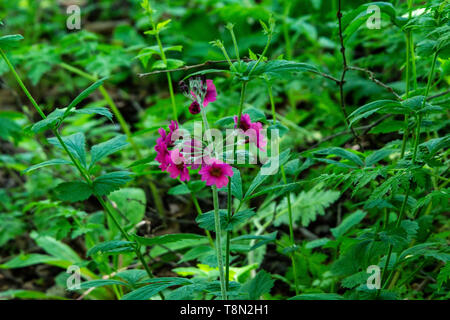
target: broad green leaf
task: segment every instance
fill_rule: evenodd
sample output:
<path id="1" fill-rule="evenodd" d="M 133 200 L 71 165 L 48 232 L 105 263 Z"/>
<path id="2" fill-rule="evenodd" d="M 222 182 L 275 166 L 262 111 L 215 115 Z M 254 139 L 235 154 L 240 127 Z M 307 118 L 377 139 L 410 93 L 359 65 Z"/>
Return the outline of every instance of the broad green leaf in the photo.
<path id="1" fill-rule="evenodd" d="M 379 111 L 388 109 L 391 107 L 397 107 L 401 106 L 401 103 L 397 101 L 393 100 L 380 100 L 378 101 L 372 102 L 365 105 L 357 109 L 348 116 L 348 118 L 350 121 L 350 125 L 354 125 L 353 124 L 361 119 L 366 118 L 375 113 Z"/>
<path id="2" fill-rule="evenodd" d="M 80 287 L 79 289 L 83 290 L 105 286 L 110 285 L 120 285 L 127 286 L 127 283 L 119 280 L 109 279 L 101 279 L 99 280 L 93 280 L 80 283 Z M 78 290 L 78 289 L 77 287 L 76 289 L 72 289 L 74 290 Z"/>
<path id="3" fill-rule="evenodd" d="M 374 152 L 368 156 L 366 157 L 365 162 L 366 167 L 370 167 L 376 164 L 380 161 L 384 159 L 396 151 L 392 149 L 384 149 L 384 148 Z"/>
<path id="4" fill-rule="evenodd" d="M 86 182 L 78 181 L 72 182 L 65 182 L 58 185 L 55 189 L 56 193 L 57 191 L 58 198 L 64 201 L 73 202 L 83 201 L 89 198 L 92 194 L 92 188 Z"/>
<path id="5" fill-rule="evenodd" d="M 66 260 L 75 263 L 83 261 L 74 250 L 67 245 L 62 242 L 55 239 L 49 236 L 37 236 L 35 240 L 39 247 L 43 248 L 47 253 L 51 255 L 62 260 Z"/>
<path id="6" fill-rule="evenodd" d="M 191 280 L 180 278 L 172 278 L 169 277 L 165 278 L 160 278 L 150 279 L 143 282 L 148 283 L 148 284 L 123 296 L 120 300 L 147 300 L 167 288 L 172 286 L 187 285 L 192 284 Z"/>
<path id="7" fill-rule="evenodd" d="M 96 178 L 93 183 L 93 191 L 95 195 L 102 196 L 107 195 L 112 192 L 118 189 L 127 183 L 132 180 L 130 172 L 124 171 L 119 171 L 115 172 L 111 172 Z"/>
<path id="8" fill-rule="evenodd" d="M 331 229 L 331 232 L 335 238 L 338 238 L 342 236 L 349 230 L 354 226 L 361 222 L 364 218 L 366 216 L 366 212 L 359 210 L 344 218 L 344 219 L 338 227 L 334 228 Z"/>
<path id="9" fill-rule="evenodd" d="M 129 144 L 126 140 L 126 135 L 119 135 L 105 142 L 96 145 L 92 147 L 91 152 L 91 160 L 90 167 L 92 167 L 95 163 L 112 154 L 125 148 Z"/>
<path id="10" fill-rule="evenodd" d="M 24 39 L 22 35 L 18 34 L 14 34 L 16 35 L 8 35 L 0 37 L 0 48 L 3 49 L 8 49 L 12 48 L 16 46 L 18 42 Z"/>
<path id="11" fill-rule="evenodd" d="M 372 6 L 376 6 L 380 11 L 384 15 L 390 18 L 391 22 L 395 25 L 399 27 L 403 26 L 407 20 L 406 18 L 398 17 L 395 7 L 391 3 L 385 2 L 373 2 L 364 4 L 345 15 L 342 19 L 342 27 L 344 34 L 345 39 L 347 39 L 362 25 L 368 21 L 368 19 L 375 13 L 367 9 Z"/>
<path id="12" fill-rule="evenodd" d="M 55 159 L 47 161 L 46 161 L 32 166 L 23 171 L 22 173 L 28 173 L 37 169 L 38 169 L 49 166 L 58 165 L 73 165 L 71 161 L 66 160 L 62 159 Z"/>
<path id="13" fill-rule="evenodd" d="M 287 300 L 344 300 L 344 299 L 341 295 L 333 293 L 312 293 L 310 294 L 304 294 L 298 295 Z"/>
<path id="14" fill-rule="evenodd" d="M 110 194 L 109 199 L 114 202 L 118 209 L 127 219 L 126 223 L 134 225 L 138 223 L 143 219 L 145 214 L 147 201 L 145 193 L 143 189 L 135 188 L 124 188 Z"/>
<path id="15" fill-rule="evenodd" d="M 79 132 L 72 135 L 64 137 L 62 139 L 64 143 L 67 147 L 72 156 L 77 159 L 82 166 L 86 169 L 86 162 L 85 141 L 85 137 L 83 133 Z M 49 138 L 48 141 L 52 144 L 59 148 L 64 150 L 60 142 L 57 138 Z"/>
<path id="16" fill-rule="evenodd" d="M 255 277 L 247 282 L 242 286 L 241 291 L 242 292 L 247 294 L 249 300 L 259 300 L 262 295 L 270 292 L 270 291 L 274 285 L 274 281 L 269 273 L 265 271 L 259 271 Z"/>
<path id="17" fill-rule="evenodd" d="M 272 242 L 276 241 L 277 231 L 274 232 L 266 235 L 245 235 L 241 236 L 231 239 L 232 242 L 246 240 L 259 240 L 253 246 L 248 249 L 248 251 L 251 251 L 256 249 L 271 242 Z"/>
<path id="18" fill-rule="evenodd" d="M 352 162 L 358 166 L 363 168 L 364 164 L 360 157 L 354 153 L 345 149 L 337 147 L 330 147 L 332 148 L 328 148 L 320 150 L 315 152 L 315 154 L 324 155 L 335 155 Z"/>
<path id="19" fill-rule="evenodd" d="M 269 173 L 272 173 L 278 171 L 280 166 L 284 165 L 289 159 L 290 151 L 288 148 L 287 150 L 283 151 L 279 156 L 269 160 L 266 164 L 264 164 L 261 170 L 270 170 L 270 172 L 266 172 L 260 171 L 257 175 L 253 180 L 249 188 L 245 194 L 244 198 L 249 197 L 267 178 L 271 176 Z M 276 168 L 272 171 L 272 166 Z"/>
<path id="20" fill-rule="evenodd" d="M 135 236 L 135 239 L 142 245 L 149 246 L 160 245 L 164 245 L 169 243 L 187 240 L 194 239 L 202 239 L 205 237 L 200 235 L 194 234 L 184 233 L 182 234 L 170 234 L 152 237 L 153 238 L 148 238 L 137 236 Z"/>
<path id="21" fill-rule="evenodd" d="M 237 198 L 237 199 L 242 200 L 243 195 L 242 186 L 242 181 L 241 177 L 240 172 L 238 169 L 233 167 L 233 175 L 231 178 L 231 187 L 232 195 Z"/>
<path id="22" fill-rule="evenodd" d="M 97 244 L 90 249 L 88 251 L 86 255 L 91 256 L 97 253 L 104 254 L 112 254 L 117 253 L 130 252 L 134 250 L 133 246 L 131 246 L 135 243 L 130 241 L 114 240 L 110 240 L 112 241 L 108 241 Z"/>
<path id="23" fill-rule="evenodd" d="M 113 117 L 113 116 L 111 112 L 107 108 L 103 107 L 90 107 L 86 108 L 78 109 L 73 110 L 74 113 L 83 114 L 90 114 L 88 115 L 96 114 L 104 116 L 110 120 L 111 122 Z"/>

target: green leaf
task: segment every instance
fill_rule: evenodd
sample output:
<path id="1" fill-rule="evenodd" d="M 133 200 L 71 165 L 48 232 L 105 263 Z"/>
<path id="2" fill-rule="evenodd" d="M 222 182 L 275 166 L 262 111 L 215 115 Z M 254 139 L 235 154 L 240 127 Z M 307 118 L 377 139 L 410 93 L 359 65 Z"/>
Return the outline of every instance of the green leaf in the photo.
<path id="1" fill-rule="evenodd" d="M 274 281 L 269 273 L 265 271 L 259 271 L 255 277 L 244 284 L 241 289 L 242 292 L 248 294 L 248 300 L 259 300 L 262 295 L 270 292 L 270 291 L 274 285 Z"/>
<path id="2" fill-rule="evenodd" d="M 94 280 L 83 282 L 80 285 L 79 289 L 84 290 L 92 288 L 95 288 L 110 285 L 120 285 L 127 286 L 127 283 L 124 282 L 119 280 L 109 279 L 101 279 L 99 280 Z M 72 290 L 76 290 L 78 289 L 74 289 Z"/>
<path id="3" fill-rule="evenodd" d="M 147 201 L 146 196 L 144 190 L 137 188 L 124 188 L 110 194 L 109 199 L 116 205 L 118 209 L 127 219 L 128 224 L 136 225 L 138 223 L 143 219 L 145 214 Z"/>
<path id="4" fill-rule="evenodd" d="M 183 278 L 169 277 L 162 277 L 160 278 L 150 279 L 143 282 L 148 283 L 148 284 L 123 296 L 120 300 L 147 300 L 167 288 L 172 286 L 187 285 L 192 284 L 192 281 Z"/>
<path id="5" fill-rule="evenodd" d="M 359 210 L 355 212 L 346 217 L 338 227 L 334 228 L 331 229 L 331 232 L 335 238 L 338 238 L 342 236 L 349 230 L 354 226 L 361 222 L 364 218 L 366 216 L 366 212 Z"/>
<path id="6" fill-rule="evenodd" d="M 75 251 L 65 244 L 49 236 L 38 236 L 35 240 L 39 247 L 43 248 L 47 253 L 59 259 L 69 261 L 74 263 L 81 262 L 82 260 Z"/>
<path id="7" fill-rule="evenodd" d="M 362 5 L 356 9 L 345 15 L 342 19 L 342 28 L 344 32 L 344 36 L 346 40 L 362 25 L 368 21 L 368 20 L 374 13 L 367 10 L 371 6 L 377 6 L 382 14 L 388 16 L 393 24 L 400 27 L 406 23 L 407 19 L 401 17 L 397 17 L 396 9 L 391 3 L 385 2 L 370 2 Z"/>
<path id="8" fill-rule="evenodd" d="M 85 137 L 83 133 L 79 132 L 72 135 L 61 138 L 74 158 L 78 160 L 81 165 L 86 169 L 86 162 L 85 141 Z M 49 138 L 48 141 L 52 144 L 59 148 L 64 150 L 62 146 L 57 138 Z"/>
<path id="9" fill-rule="evenodd" d="M 58 165 L 72 165 L 74 164 L 70 161 L 62 159 L 54 159 L 52 160 L 46 161 L 32 166 L 26 169 L 22 172 L 23 174 L 28 173 L 37 169 L 38 169 L 49 166 Z"/>
<path id="10" fill-rule="evenodd" d="M 73 110 L 74 113 L 83 114 L 90 114 L 88 115 L 96 114 L 104 116 L 110 120 L 111 122 L 113 117 L 113 116 L 111 112 L 107 108 L 103 107 L 91 107 L 87 108 L 77 109 Z"/>
<path id="11" fill-rule="evenodd" d="M 312 293 L 310 294 L 301 294 L 293 297 L 287 300 L 344 300 L 344 299 L 341 295 L 333 293 Z"/>
<path id="12" fill-rule="evenodd" d="M 274 173 L 272 172 L 264 172 L 267 170 L 272 170 L 273 163 L 274 161 L 275 170 L 278 170 L 280 166 L 284 165 L 289 159 L 290 151 L 288 148 L 287 150 L 283 151 L 279 156 L 274 159 L 269 160 L 266 164 L 263 165 L 260 171 L 257 175 L 253 180 L 251 184 L 244 197 L 244 199 L 245 199 L 251 195 L 255 190 L 258 187 L 269 177 L 272 176 L 268 173 Z M 277 163 L 278 161 L 278 165 L 276 165 Z"/>
<path id="13" fill-rule="evenodd" d="M 364 164 L 360 157 L 352 152 L 349 151 L 345 149 L 337 147 L 330 147 L 332 148 L 328 148 L 317 151 L 313 154 L 324 155 L 335 155 L 352 162 L 358 166 L 362 167 L 365 165 Z"/>
<path id="14" fill-rule="evenodd" d="M 96 145 L 92 147 L 91 152 L 91 160 L 90 167 L 92 167 L 95 163 L 112 154 L 125 148 L 129 144 L 126 140 L 126 135 L 119 135 L 105 142 Z"/>
<path id="15" fill-rule="evenodd" d="M 102 196 L 107 195 L 112 192 L 118 189 L 127 183 L 132 180 L 131 173 L 126 171 L 119 171 L 115 172 L 111 172 L 96 178 L 93 183 L 94 193 L 95 195 Z"/>
<path id="16" fill-rule="evenodd" d="M 374 165 L 380 161 L 384 159 L 396 151 L 392 149 L 380 149 L 367 156 L 365 160 L 365 165 L 366 167 L 370 167 Z"/>
<path id="17" fill-rule="evenodd" d="M 450 277 L 450 263 L 447 262 L 440 270 L 440 271 L 437 277 L 437 284 L 440 292 L 443 284 L 449 281 Z"/>
<path id="18" fill-rule="evenodd" d="M 187 240 L 192 239 L 202 239 L 205 237 L 200 235 L 194 234 L 184 233 L 182 234 L 170 234 L 152 237 L 153 238 L 147 238 L 138 236 L 134 236 L 136 240 L 137 241 L 142 245 L 149 246 L 160 245 L 164 245 L 169 243 Z"/>
<path id="19" fill-rule="evenodd" d="M 89 198 L 92 194 L 92 188 L 86 182 L 78 181 L 72 182 L 65 182 L 58 185 L 55 189 L 57 193 L 59 199 L 69 202 L 74 202 L 83 201 Z"/>
<path id="20" fill-rule="evenodd" d="M 133 246 L 131 246 L 135 243 L 130 241 L 114 240 L 110 240 L 112 241 L 108 241 L 100 243 L 96 245 L 89 249 L 86 255 L 91 256 L 97 253 L 105 254 L 112 253 L 117 253 L 130 252 L 134 250 Z"/>
<path id="21" fill-rule="evenodd" d="M 60 261 L 60 259 L 52 256 L 41 254 L 20 254 L 22 255 L 18 255 L 12 259 L 3 264 L 0 265 L 0 268 L 7 269 L 21 268 L 33 265 L 46 263 L 51 262 Z"/>
<path id="22" fill-rule="evenodd" d="M 230 231 L 232 230 L 241 224 L 245 222 L 257 213 L 251 209 L 242 210 L 232 216 L 229 221 L 228 218 L 227 210 L 224 209 L 220 209 L 219 212 L 221 227 L 224 231 Z M 214 210 L 204 213 L 196 218 L 196 221 L 199 225 L 203 229 L 211 231 L 215 231 L 215 221 Z"/>
<path id="23" fill-rule="evenodd" d="M 65 112 L 65 116 L 67 116 L 72 110 L 74 108 L 91 94 L 101 86 L 102 86 L 106 78 L 104 78 L 97 81 L 78 95 L 74 100 L 70 103 Z"/>
<path id="24" fill-rule="evenodd" d="M 8 49 L 12 48 L 16 46 L 18 42 L 24 39 L 22 35 L 18 34 L 14 34 L 16 35 L 8 35 L 0 37 L 0 48 L 3 49 Z"/>
<path id="25" fill-rule="evenodd" d="M 56 109 L 52 112 L 44 119 L 35 123 L 32 127 L 31 129 L 34 133 L 38 133 L 44 130 L 58 127 L 64 118 L 65 109 Z"/>
<path id="26" fill-rule="evenodd" d="M 312 72 L 317 73 L 318 69 L 314 65 L 292 61 L 284 60 L 271 60 L 265 63 L 261 62 L 253 71 L 251 76 L 257 76 L 264 77 L 267 79 L 284 78 L 288 77 L 293 74 L 301 72 Z M 252 68 L 253 64 L 249 63 L 249 72 Z"/>
<path id="27" fill-rule="evenodd" d="M 232 242 L 246 240 L 261 240 L 257 242 L 253 245 L 253 246 L 248 249 L 248 251 L 251 251 L 256 249 L 271 242 L 275 242 L 276 241 L 277 231 L 274 232 L 266 235 L 245 235 L 241 236 L 231 239 Z"/>
<path id="28" fill-rule="evenodd" d="M 243 196 L 242 183 L 240 172 L 238 169 L 233 167 L 233 175 L 231 178 L 231 187 L 232 195 L 237 198 L 237 199 L 242 200 Z"/>
<path id="29" fill-rule="evenodd" d="M 392 111 L 390 107 L 400 107 L 401 103 L 397 101 L 393 100 L 381 100 L 372 102 L 361 107 L 357 109 L 348 116 L 348 118 L 350 121 L 350 126 L 361 119 L 366 118 L 375 113 L 381 111 L 385 111 L 382 113 L 386 113 Z"/>

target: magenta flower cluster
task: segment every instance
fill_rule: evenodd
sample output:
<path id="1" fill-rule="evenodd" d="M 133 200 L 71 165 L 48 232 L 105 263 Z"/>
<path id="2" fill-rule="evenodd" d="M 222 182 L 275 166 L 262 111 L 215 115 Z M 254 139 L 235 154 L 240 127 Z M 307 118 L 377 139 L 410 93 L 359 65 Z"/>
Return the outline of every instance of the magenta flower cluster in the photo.
<path id="1" fill-rule="evenodd" d="M 208 155 L 203 155 L 202 144 L 199 140 L 192 139 L 183 143 L 183 152 L 175 143 L 175 133 L 179 127 L 177 121 L 171 121 L 168 133 L 163 127 L 158 130 L 160 136 L 157 140 L 155 148 L 157 155 L 155 159 L 159 164 L 161 170 L 169 173 L 171 178 L 178 178 L 182 181 L 190 181 L 190 170 L 196 170 L 200 167 L 199 173 L 202 181 L 205 181 L 208 186 L 216 185 L 218 189 L 227 186 L 229 178 L 233 176 L 233 170 L 230 165 Z M 195 115 L 201 112 L 200 104 L 204 108 L 210 103 L 216 101 L 217 95 L 216 88 L 212 80 L 201 77 L 192 79 L 188 86 L 184 81 L 180 82 L 180 87 L 182 91 L 192 102 L 189 108 L 190 113 Z M 239 125 L 238 124 L 238 116 L 234 116 L 235 124 L 235 128 L 239 127 L 247 138 L 246 143 L 253 143 L 262 150 L 267 146 L 267 142 L 262 132 L 262 124 L 259 122 L 251 122 L 250 114 L 242 114 Z M 195 158 L 201 158 L 201 163 L 199 164 L 195 161 L 187 161 Z"/>

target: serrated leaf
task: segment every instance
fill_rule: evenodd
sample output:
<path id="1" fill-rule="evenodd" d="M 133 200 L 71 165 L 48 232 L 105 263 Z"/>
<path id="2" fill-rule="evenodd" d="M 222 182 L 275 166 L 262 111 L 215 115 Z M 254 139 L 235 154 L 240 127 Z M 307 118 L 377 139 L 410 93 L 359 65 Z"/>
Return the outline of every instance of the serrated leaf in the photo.
<path id="1" fill-rule="evenodd" d="M 91 160 L 90 167 L 92 167 L 95 163 L 112 154 L 125 148 L 128 144 L 127 140 L 125 135 L 119 135 L 105 142 L 96 145 L 92 147 L 91 152 Z"/>
<path id="2" fill-rule="evenodd" d="M 90 114 L 88 115 L 96 114 L 104 116 L 110 120 L 111 122 L 113 117 L 113 116 L 111 112 L 107 108 L 103 107 L 91 107 L 87 108 L 77 109 L 73 110 L 74 113 L 83 114 Z"/>
<path id="3" fill-rule="evenodd" d="M 106 78 L 104 78 L 97 81 L 89 87 L 83 91 L 70 103 L 65 112 L 65 115 L 68 115 L 72 110 L 74 108 L 91 94 L 101 86 L 102 86 Z"/>
<path id="4" fill-rule="evenodd" d="M 259 271 L 254 278 L 245 283 L 242 287 L 240 291 L 244 293 L 248 294 L 248 300 L 259 300 L 262 295 L 270 292 L 270 291 L 274 285 L 274 281 L 269 273 L 265 271 Z"/>
<path id="5" fill-rule="evenodd" d="M 83 201 L 89 198 L 92 194 L 92 190 L 90 186 L 86 182 L 78 181 L 72 182 L 65 182 L 58 185 L 55 189 L 58 195 L 58 198 L 64 201 L 70 202 L 74 202 Z"/>
<path id="6" fill-rule="evenodd" d="M 62 137 L 63 142 L 67 147 L 69 151 L 75 159 L 77 159 L 82 166 L 86 169 L 86 162 L 85 141 L 85 137 L 83 133 L 79 132 L 69 136 Z M 61 149 L 63 149 L 62 145 L 57 138 L 49 138 L 48 141 L 52 144 Z"/>
<path id="7" fill-rule="evenodd" d="M 49 166 L 58 165 L 73 165 L 71 161 L 66 160 L 62 159 L 55 159 L 47 161 L 46 161 L 32 166 L 26 169 L 21 173 L 25 174 L 34 171 L 34 170 Z"/>
<path id="8" fill-rule="evenodd" d="M 120 300 L 147 300 L 149 299 L 163 290 L 169 287 L 179 285 L 188 285 L 193 283 L 190 280 L 182 278 L 171 278 L 169 277 L 165 278 L 163 277 L 161 278 L 150 279 L 143 282 L 148 283 L 148 284 L 123 296 Z"/>
<path id="9" fill-rule="evenodd" d="M 137 241 L 142 245 L 149 246 L 160 245 L 164 245 L 169 243 L 181 241 L 185 240 L 198 239 L 196 240 L 202 239 L 205 237 L 200 235 L 194 234 L 184 233 L 182 234 L 170 234 L 152 237 L 153 238 L 148 238 L 137 236 L 135 236 L 136 241 Z"/>
<path id="10" fill-rule="evenodd" d="M 110 253 L 117 253 L 130 252 L 134 250 L 133 246 L 131 246 L 135 243 L 130 241 L 114 240 L 110 240 L 112 241 L 108 241 L 97 244 L 88 250 L 87 254 L 85 255 L 90 256 L 91 256 L 97 253 L 105 254 Z"/>
<path id="11" fill-rule="evenodd" d="M 128 182 L 132 180 L 130 172 L 124 171 L 119 171 L 115 172 L 111 172 L 96 178 L 93 183 L 94 193 L 95 195 L 102 196 L 107 195 L 113 191 L 117 190 Z"/>

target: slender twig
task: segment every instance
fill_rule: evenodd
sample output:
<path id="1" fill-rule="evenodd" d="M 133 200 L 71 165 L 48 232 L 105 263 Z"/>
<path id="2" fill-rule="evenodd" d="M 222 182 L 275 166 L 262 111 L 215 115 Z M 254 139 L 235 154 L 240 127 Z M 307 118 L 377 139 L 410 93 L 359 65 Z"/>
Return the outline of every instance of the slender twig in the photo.
<path id="1" fill-rule="evenodd" d="M 393 88 L 387 85 L 375 78 L 375 76 L 374 72 L 370 71 L 370 70 L 354 66 L 347 66 L 348 70 L 353 70 L 363 72 L 365 73 L 370 77 L 368 78 L 376 84 L 382 87 L 390 92 L 399 100 L 403 100 L 401 96 L 396 93 Z"/>
<path id="2" fill-rule="evenodd" d="M 341 48 L 340 50 L 342 55 L 343 61 L 343 69 L 340 80 L 338 84 L 340 93 L 340 107 L 344 117 L 348 128 L 350 129 L 355 139 L 360 145 L 361 149 L 363 149 L 358 136 L 352 126 L 350 125 L 347 112 L 345 108 L 344 92 L 345 76 L 349 68 L 347 62 L 346 53 L 346 49 L 344 44 L 344 40 L 342 26 L 342 21 L 341 0 L 338 0 L 338 11 L 337 13 L 339 29 L 339 36 Z"/>

